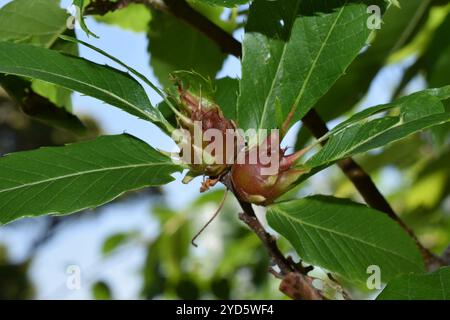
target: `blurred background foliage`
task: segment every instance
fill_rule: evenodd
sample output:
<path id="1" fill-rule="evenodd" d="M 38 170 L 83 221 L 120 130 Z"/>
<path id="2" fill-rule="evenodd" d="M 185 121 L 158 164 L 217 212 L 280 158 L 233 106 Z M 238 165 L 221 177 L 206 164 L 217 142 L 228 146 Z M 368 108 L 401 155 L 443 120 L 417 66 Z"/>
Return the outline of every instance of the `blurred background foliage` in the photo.
<path id="1" fill-rule="evenodd" d="M 234 299 L 283 298 L 277 289 L 278 281 L 267 272 L 269 261 L 257 238 L 237 220 L 238 206 L 230 196 L 219 216 L 198 239 L 199 248 L 191 246 L 191 239 L 218 207 L 224 192 L 220 187 L 192 200 L 180 210 L 171 206 L 171 197 L 178 197 L 156 188 L 125 195 L 108 205 L 107 209 L 129 202 L 126 211 L 133 211 L 134 199 L 151 199 L 148 210 L 153 232 L 126 229 L 116 230 L 105 237 L 97 253 L 99 261 L 127 259 L 127 253 L 137 248 L 142 256 L 136 268 L 139 287 L 132 298 Z M 444 0 L 399 0 L 401 8 L 393 7 L 386 14 L 382 28 L 350 67 L 347 72 L 316 105 L 318 112 L 332 126 L 375 100 L 381 103 L 426 87 L 446 86 L 450 77 L 450 4 Z M 427 247 L 440 254 L 450 241 L 450 126 L 447 124 L 355 158 L 370 174 L 396 210 Z M 89 117 L 82 118 L 83 134 L 71 116 L 72 105 L 70 92 L 42 82 L 24 83 L 0 78 L 0 144 L 0 154 L 68 143 L 95 136 L 102 132 L 99 124 Z M 168 72 L 181 69 L 193 69 L 212 78 L 221 77 L 224 63 L 228 58 L 215 43 L 192 27 L 168 14 L 135 4 L 104 14 L 88 4 L 85 12 L 102 25 L 147 34 L 149 65 L 160 84 L 168 85 Z M 13 233 L 24 225 L 33 239 L 20 259 L 11 259 L 6 246 L 0 246 L 0 299 L 41 298 L 28 271 L 47 244 L 83 219 L 89 224 L 99 223 L 93 216 L 105 214 L 105 210 L 96 210 L 66 217 L 46 217 L 21 221 L 2 227 L 0 233 Z M 68 15 L 57 0 L 17 0 L 0 2 L 6 5 L 0 9 L 0 40 L 27 42 L 78 55 L 78 48 L 59 41 L 57 35 L 74 33 L 64 28 Z M 351 198 L 362 201 L 351 184 L 338 169 L 332 167 L 312 178 L 290 193 L 305 195 L 319 193 Z M 247 4 L 231 9 L 208 5 L 201 1 L 190 0 L 190 5 L 228 32 L 240 38 L 248 9 Z M 112 299 L 120 297 L 121 286 L 127 286 L 126 280 L 121 279 L 114 287 L 101 271 L 88 279 L 89 297 L 97 299 Z M 32 10 L 35 20 L 23 20 L 23 32 L 28 33 L 28 38 L 13 32 L 7 27 L 11 19 L 25 19 L 19 14 L 24 7 Z M 313 139 L 305 129 L 297 126 L 289 144 L 299 149 Z M 340 291 L 327 281 L 334 294 Z M 49 20 L 51 25 L 39 23 L 40 19 Z M 284 250 L 290 251 L 287 243 L 281 243 Z M 228 78 L 220 83 L 235 83 Z M 374 95 L 384 97 L 380 102 Z M 194 181 L 191 188 L 199 187 Z M 41 35 L 50 32 L 52 37 Z M 76 30 L 77 37 L 83 32 Z"/>

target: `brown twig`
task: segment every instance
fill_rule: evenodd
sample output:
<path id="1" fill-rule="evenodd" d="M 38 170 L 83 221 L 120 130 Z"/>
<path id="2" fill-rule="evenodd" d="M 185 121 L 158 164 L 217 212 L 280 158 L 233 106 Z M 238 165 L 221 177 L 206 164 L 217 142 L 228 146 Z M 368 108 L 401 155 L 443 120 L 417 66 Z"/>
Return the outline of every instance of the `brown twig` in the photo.
<path id="1" fill-rule="evenodd" d="M 279 288 L 279 290 L 294 300 L 323 300 L 324 298 L 320 291 L 313 286 L 313 278 L 309 277 L 304 270 L 300 270 L 290 259 L 285 258 L 277 246 L 275 238 L 267 232 L 254 214 L 253 209 L 250 211 L 246 210 L 239 214 L 239 218 L 258 236 L 265 247 L 273 262 L 280 270 L 279 272 L 271 267 L 269 272 L 273 274 L 278 278 L 282 279 Z M 247 204 L 251 208 L 252 205 Z M 243 208 L 247 207 L 245 204 Z"/>
<path id="2" fill-rule="evenodd" d="M 313 279 L 306 274 L 311 270 L 308 268 L 303 268 L 300 264 L 296 264 L 292 259 L 285 257 L 276 244 L 276 239 L 268 233 L 258 219 L 251 204 L 243 201 L 238 197 L 234 191 L 230 178 L 229 173 L 222 177 L 221 181 L 230 191 L 234 193 L 243 211 L 238 217 L 258 236 L 265 247 L 274 265 L 278 266 L 279 272 L 272 268 L 268 270 L 278 278 L 282 279 L 279 289 L 288 296 L 293 299 L 300 300 L 323 300 L 324 298 L 320 291 L 313 286 Z"/>
<path id="3" fill-rule="evenodd" d="M 289 272 L 284 278 L 279 286 L 279 290 L 288 296 L 295 300 L 323 300 L 323 296 L 312 286 L 312 279 L 308 277 L 304 277 L 299 273 L 293 272 Z"/>
<path id="4" fill-rule="evenodd" d="M 107 13 L 124 7 L 132 3 L 144 4 L 150 8 L 168 13 L 183 21 L 208 37 L 221 48 L 222 52 L 233 55 L 237 57 L 241 57 L 241 46 L 240 42 L 233 38 L 233 36 L 212 22 L 210 20 L 194 9 L 184 0 L 120 0 L 116 2 L 112 2 L 107 0 L 97 0 L 90 3 L 85 10 L 85 14 L 92 15 L 92 14 L 103 15 Z"/>
<path id="5" fill-rule="evenodd" d="M 110 0 L 92 0 L 86 7 L 84 11 L 84 15 L 104 15 L 110 12 L 114 12 L 115 11 L 126 7 L 131 4 L 141 4 L 153 9 L 162 11 L 169 12 L 169 9 L 164 0 L 119 0 L 114 2 Z"/>
<path id="6" fill-rule="evenodd" d="M 271 268 L 270 272 L 282 280 L 279 287 L 280 291 L 295 300 L 323 300 L 324 298 L 318 289 L 313 286 L 313 279 L 297 269 L 295 265 L 288 260 L 284 256 L 280 251 L 277 245 L 274 237 L 268 234 L 252 211 L 251 213 L 245 211 L 239 214 L 240 220 L 247 224 L 247 225 L 261 240 L 274 263 L 280 269 L 280 273 Z"/>
<path id="7" fill-rule="evenodd" d="M 164 2 L 167 6 L 169 13 L 190 25 L 209 38 L 221 48 L 222 52 L 233 55 L 237 57 L 241 57 L 242 53 L 241 43 L 232 37 L 233 36 L 212 22 L 200 13 L 195 10 L 184 0 L 164 0 Z"/>
<path id="8" fill-rule="evenodd" d="M 132 3 L 140 3 L 140 1 L 138 0 L 121 0 L 114 2 L 107 0 L 92 0 L 86 7 L 84 11 L 85 16 L 86 15 L 103 15 L 109 12 L 113 12 L 117 10 L 121 9 L 127 6 Z"/>

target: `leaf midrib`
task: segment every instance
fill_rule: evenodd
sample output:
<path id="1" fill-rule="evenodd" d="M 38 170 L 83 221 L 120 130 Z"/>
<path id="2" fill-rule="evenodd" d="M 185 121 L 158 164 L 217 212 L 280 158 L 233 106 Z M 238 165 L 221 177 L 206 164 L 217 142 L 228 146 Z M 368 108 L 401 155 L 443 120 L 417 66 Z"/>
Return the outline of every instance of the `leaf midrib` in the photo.
<path id="1" fill-rule="evenodd" d="M 313 64 L 310 69 L 299 93 L 289 113 L 290 114 L 294 112 L 295 112 L 300 101 L 303 97 L 304 93 L 315 68 L 320 57 L 328 41 L 344 11 L 346 9 L 347 1 L 343 4 L 343 5 L 338 14 L 335 20 L 330 28 L 329 32 L 328 32 L 324 42 L 323 42 L 319 51 L 316 57 L 313 62 Z"/>
<path id="2" fill-rule="evenodd" d="M 390 127 L 384 130 L 380 131 L 366 139 L 361 141 L 345 151 L 339 153 L 331 159 L 327 159 L 325 162 L 321 160 L 318 164 L 314 164 L 313 167 L 315 167 L 333 162 L 343 158 L 343 157 L 347 157 L 351 156 L 354 151 L 365 144 L 385 134 L 389 131 L 408 123 L 409 124 L 416 122 L 419 122 L 425 119 L 439 115 L 444 115 L 448 112 L 442 112 L 440 113 L 430 114 L 422 118 L 413 121 L 405 122 L 400 116 L 398 122 L 394 124 Z M 346 127 L 337 132 L 340 133 L 347 129 L 356 125 L 362 125 L 366 119 L 362 119 L 357 122 Z M 420 131 L 424 130 L 432 126 L 441 124 L 446 120 L 441 120 L 433 124 L 430 124 L 420 129 Z M 396 139 L 389 142 L 398 141 L 400 139 Z M 411 133 L 407 135 L 414 134 Z M 308 159 L 307 163 L 310 161 Z M 310 159 L 313 160 L 313 158 Z"/>
<path id="3" fill-rule="evenodd" d="M 299 93 L 296 98 L 292 107 L 288 114 L 290 114 L 295 111 L 299 103 L 303 96 L 307 86 L 325 47 L 334 30 L 346 7 L 345 6 L 346 2 L 339 11 L 337 15 L 335 20 L 331 26 L 316 56 L 313 60 L 312 64 L 308 71 Z M 258 128 L 261 128 L 266 116 L 268 105 L 269 98 L 273 93 L 277 77 L 281 69 L 282 63 L 287 47 L 289 43 L 290 40 L 284 44 L 283 51 L 275 74 L 272 82 L 271 87 L 265 101 L 261 118 Z M 300 2 L 296 5 L 298 6 Z M 295 20 L 293 26 L 296 22 Z"/>
<path id="4" fill-rule="evenodd" d="M 107 171 L 111 171 L 124 169 L 144 167 L 171 165 L 173 165 L 169 163 L 147 163 L 143 164 L 135 164 L 123 166 L 108 167 L 104 167 L 97 169 L 82 171 L 77 172 L 60 176 L 50 178 L 29 183 L 19 185 L 11 188 L 0 190 L 0 194 L 6 192 L 37 185 L 49 182 L 52 182 L 65 179 L 67 178 L 79 176 L 87 174 Z"/>
<path id="5" fill-rule="evenodd" d="M 283 51 L 280 58 L 280 62 L 277 67 L 277 70 L 273 78 L 270 89 L 266 97 L 260 121 L 257 128 L 261 128 L 266 116 L 268 105 L 269 97 L 271 96 L 274 89 L 278 74 L 280 72 L 284 56 L 285 56 L 286 49 L 289 43 L 291 35 L 290 35 L 288 40 L 283 46 Z M 296 9 L 293 11 L 295 15 L 297 11 L 301 1 L 297 1 Z M 296 24 L 294 20 L 293 25 Z"/>
<path id="6" fill-rule="evenodd" d="M 388 131 L 400 126 L 400 125 L 404 123 L 400 117 L 399 121 L 390 127 L 385 130 L 380 131 L 366 139 L 362 140 L 358 143 L 352 146 L 352 147 L 337 154 L 330 159 L 327 159 L 327 161 L 322 161 L 318 163 L 320 164 L 314 164 L 314 167 L 329 163 L 341 159 L 345 155 L 350 156 L 353 151 L 359 147 L 360 147 L 371 140 L 372 140 L 384 134 Z M 357 122 L 342 129 L 347 129 L 351 127 L 353 127 L 357 125 L 362 125 L 366 119 Z M 339 130 L 338 133 L 340 133 L 344 131 L 345 130 Z M 335 133 L 335 137 L 338 137 L 337 133 Z M 310 159 L 313 160 L 313 158 Z"/>
<path id="7" fill-rule="evenodd" d="M 34 72 L 46 74 L 62 78 L 69 81 L 73 81 L 80 85 L 84 85 L 97 90 L 101 92 L 110 97 L 114 98 L 130 107 L 135 110 L 141 114 L 147 119 L 152 121 L 156 121 L 151 115 L 146 112 L 128 101 L 122 98 L 107 90 L 85 82 L 59 74 L 46 71 L 47 70 L 38 69 L 30 67 L 17 67 L 18 69 L 29 70 Z M 8 72 L 12 74 L 19 76 L 24 76 L 16 71 L 17 72 Z M 61 86 L 70 90 L 72 89 L 66 86 L 62 85 Z"/>
<path id="8" fill-rule="evenodd" d="M 275 211 L 274 212 L 284 216 L 288 219 L 292 220 L 300 224 L 310 227 L 325 231 L 329 233 L 333 234 L 356 241 L 374 248 L 391 254 L 400 258 L 416 266 L 422 267 L 421 265 L 414 261 L 395 252 L 385 248 L 376 245 L 358 238 L 353 237 L 347 234 L 331 229 L 316 225 L 312 223 L 306 222 L 296 217 L 293 217 L 279 208 L 272 207 L 271 210 Z"/>

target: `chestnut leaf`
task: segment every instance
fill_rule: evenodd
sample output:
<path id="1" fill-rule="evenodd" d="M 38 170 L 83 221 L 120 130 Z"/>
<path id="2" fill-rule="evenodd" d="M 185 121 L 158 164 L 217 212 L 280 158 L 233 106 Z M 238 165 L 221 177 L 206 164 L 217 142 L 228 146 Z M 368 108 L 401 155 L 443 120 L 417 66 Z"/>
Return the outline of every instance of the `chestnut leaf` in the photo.
<path id="1" fill-rule="evenodd" d="M 406 137 L 412 134 L 437 125 L 445 123 L 450 121 L 450 112 L 446 112 L 442 100 L 450 99 L 450 86 L 437 89 L 429 89 L 403 97 L 391 103 L 368 108 L 356 114 L 337 126 L 323 138 L 330 138 L 325 146 L 305 163 L 306 167 L 313 168 L 329 165 L 339 160 L 383 146 Z"/>
<path id="2" fill-rule="evenodd" d="M 30 43 L 44 47 L 49 47 L 53 45 L 58 35 L 62 33 L 65 29 L 68 17 L 68 14 L 59 6 L 60 0 L 15 0 L 4 5 L 0 10 L 0 40 L 17 41 Z"/>
<path id="3" fill-rule="evenodd" d="M 402 275 L 394 279 L 390 282 L 387 285 L 377 298 L 379 300 L 450 300 L 450 267 L 443 267 L 429 274 L 408 274 Z"/>
<path id="4" fill-rule="evenodd" d="M 254 1 L 251 6 L 243 44 L 242 77 L 237 109 L 237 125 L 243 129 L 266 129 L 281 128 L 289 114 L 296 114 L 290 125 L 301 119 L 313 106 L 345 72 L 347 68 L 366 44 L 371 31 L 367 26 L 368 15 L 367 10 L 368 5 L 378 4 L 382 9 L 385 5 L 383 1 L 370 1 L 370 4 L 363 1 L 335 1 L 294 0 L 290 1 Z"/>
<path id="5" fill-rule="evenodd" d="M 46 214 L 67 214 L 94 207 L 107 203 L 127 191 L 139 189 L 145 187 L 165 184 L 173 180 L 171 174 L 183 169 L 169 158 L 135 137 L 125 134 L 120 135 L 103 136 L 94 140 L 58 147 L 47 147 L 36 150 L 16 153 L 0 157 L 0 225 L 28 216 L 38 216 Z"/>
<path id="6" fill-rule="evenodd" d="M 126 73 L 105 65 L 97 64 L 85 59 L 64 54 L 52 50 L 36 47 L 31 45 L 6 42 L 0 42 L 0 73 L 11 74 L 46 81 L 104 101 L 142 119 L 164 125 L 165 120 L 159 111 L 152 106 L 142 86 L 132 77 Z"/>
<path id="7" fill-rule="evenodd" d="M 67 21 L 69 17 L 67 12 L 61 8 L 59 0 L 17 0 L 6 3 L 0 10 L 0 41 L 8 41 L 32 44 L 40 47 L 49 48 L 74 55 L 78 55 L 78 49 L 76 45 L 66 43 L 57 37 L 63 34 L 75 35 L 74 30 L 67 29 Z M 31 82 L 31 86 L 27 84 L 18 89 L 22 91 L 30 92 L 30 96 L 38 95 L 55 105 L 51 108 L 57 113 L 62 113 L 57 111 L 58 107 L 62 107 L 68 111 L 71 111 L 72 104 L 71 97 L 71 90 L 36 79 Z M 36 104 L 31 103 L 24 106 L 23 110 L 29 115 L 31 113 L 40 114 L 41 112 Z"/>
<path id="8" fill-rule="evenodd" d="M 277 203 L 268 207 L 267 220 L 270 226 L 276 231 L 289 240 L 302 260 L 307 263 L 319 266 L 331 272 L 336 273 L 353 282 L 365 283 L 368 277 L 367 268 L 373 265 L 379 266 L 381 271 L 381 281 L 385 283 L 401 273 L 424 271 L 424 264 L 420 253 L 414 242 L 399 225 L 384 214 L 372 208 L 343 199 L 325 196 L 314 196 L 296 200 Z"/>
<path id="9" fill-rule="evenodd" d="M 426 20 L 422 18 L 418 19 L 417 16 L 425 17 L 429 11 L 420 9 L 424 6 L 423 0 L 407 0 L 401 2 L 401 8 L 394 6 L 388 8 L 383 16 L 383 21 L 382 28 L 376 32 L 376 36 L 367 48 L 355 59 L 347 70 L 345 75 L 335 82 L 328 92 L 317 101 L 314 108 L 323 120 L 327 122 L 353 109 L 361 99 L 361 97 L 365 97 L 372 81 L 391 54 L 409 43 L 414 38 L 415 33 L 409 34 L 410 30 L 421 30 L 421 27 Z M 299 132 L 296 147 L 297 150 L 301 149 L 308 141 L 311 136 L 306 128 L 302 127 Z M 442 86 L 442 83 L 434 86 L 437 87 Z M 427 6 L 431 6 L 430 2 Z"/>

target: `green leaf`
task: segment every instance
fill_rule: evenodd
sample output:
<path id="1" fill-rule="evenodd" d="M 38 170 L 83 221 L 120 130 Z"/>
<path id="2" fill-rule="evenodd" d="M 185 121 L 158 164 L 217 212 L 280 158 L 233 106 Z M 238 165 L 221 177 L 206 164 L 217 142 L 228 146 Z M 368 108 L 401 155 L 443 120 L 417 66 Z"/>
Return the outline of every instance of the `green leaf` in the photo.
<path id="1" fill-rule="evenodd" d="M 103 50 L 93 45 L 75 38 L 62 35 L 60 38 L 69 42 L 78 44 L 79 43 L 85 46 L 111 60 L 123 67 L 129 72 L 141 80 L 150 87 L 166 102 L 169 107 L 175 108 L 170 100 L 167 95 L 145 76 L 119 59 L 109 54 Z M 171 132 L 173 128 L 169 125 L 167 121 L 158 109 L 154 110 L 155 116 L 161 128 L 167 132 Z"/>
<path id="2" fill-rule="evenodd" d="M 227 119 L 236 120 L 237 118 L 236 112 L 237 102 L 239 90 L 239 80 L 232 78 L 227 77 L 216 80 L 216 86 L 215 101 L 220 107 L 224 115 Z"/>
<path id="3" fill-rule="evenodd" d="M 41 80 L 34 79 L 32 82 L 32 88 L 34 92 L 48 99 L 57 106 L 62 107 L 69 111 L 73 110 L 72 109 L 72 91 L 54 84 L 49 83 Z M 50 49 L 74 56 L 79 56 L 78 44 L 68 42 L 58 38 L 52 45 L 49 49 Z M 67 29 L 61 36 L 70 36 L 75 37 L 75 31 Z"/>
<path id="4" fill-rule="evenodd" d="M 10 41 L 33 44 L 39 46 L 77 55 L 77 49 L 76 45 L 66 46 L 57 37 L 64 33 L 74 34 L 73 30 L 66 30 L 68 15 L 60 6 L 60 0 L 16 0 L 10 2 L 0 9 L 0 41 Z M 63 107 L 67 110 L 71 110 L 71 93 L 69 90 L 47 83 L 35 79 L 32 86 L 34 92 L 48 99 L 56 105 Z"/>
<path id="5" fill-rule="evenodd" d="M 43 148 L 38 150 L 11 154 L 0 158 L 0 224 L 4 224 L 26 216 L 37 216 L 47 214 L 66 214 L 101 205 L 114 199 L 126 191 L 139 189 L 144 187 L 164 184 L 173 180 L 171 174 L 182 169 L 168 158 L 137 138 L 124 134 L 125 135 L 104 136 L 94 140 L 60 147 Z"/>
<path id="6" fill-rule="evenodd" d="M 19 77 L 0 75 L 0 83 L 10 96 L 16 100 L 24 113 L 31 117 L 48 125 L 59 127 L 80 134 L 85 132 L 85 127 L 78 118 L 66 110 L 71 110 L 71 91 L 65 88 L 43 81 L 35 79 L 30 82 L 24 80 Z M 51 48 L 59 51 L 76 55 L 78 54 L 78 49 L 76 44 L 70 43 L 57 38 L 62 32 L 69 34 L 74 34 L 73 30 L 65 30 L 65 20 L 63 20 L 61 26 L 55 29 L 52 35 L 53 41 L 34 42 L 35 38 L 31 37 L 24 39 L 15 39 L 18 41 L 27 42 L 46 47 L 51 46 Z M 44 12 L 37 11 L 33 20 L 25 19 L 26 16 L 17 15 L 16 23 L 22 24 L 28 24 L 29 28 L 39 30 L 48 26 L 46 12 L 60 11 L 66 16 L 66 15 L 59 7 L 59 2 L 49 1 L 42 7 L 47 10 Z M 15 8 L 17 10 L 30 10 L 30 4 L 31 0 L 26 1 L 17 1 Z"/>
<path id="7" fill-rule="evenodd" d="M 377 298 L 379 300 L 450 300 L 450 267 L 443 267 L 434 272 L 427 274 L 409 274 L 400 276 L 388 283 L 385 288 Z"/>
<path id="8" fill-rule="evenodd" d="M 167 86 L 170 84 L 168 76 L 171 72 L 178 70 L 193 70 L 209 78 L 214 79 L 217 73 L 221 68 L 226 55 L 222 53 L 219 47 L 203 34 L 194 29 L 189 25 L 182 21 L 162 12 L 152 11 L 152 19 L 150 23 L 149 38 L 149 50 L 151 57 L 151 65 L 155 75 L 162 85 Z"/>
<path id="9" fill-rule="evenodd" d="M 120 108 L 127 112 L 143 119 L 155 122 L 162 121 L 159 113 L 153 108 L 142 86 L 133 78 L 125 73 L 107 66 L 97 64 L 81 58 L 66 55 L 58 52 L 29 45 L 0 42 L 0 73 L 11 74 L 38 79 L 56 84 L 93 97 Z"/>
<path id="10" fill-rule="evenodd" d="M 79 54 L 78 43 L 74 42 L 69 42 L 61 38 L 62 37 L 69 37 L 76 38 L 76 35 L 74 30 L 67 29 L 64 33 L 60 34 L 58 39 L 54 42 L 50 49 L 64 53 L 73 56 L 78 56 Z"/>
<path id="11" fill-rule="evenodd" d="M 342 199 L 322 196 L 317 196 L 275 204 L 268 207 L 267 220 L 270 226 L 290 241 L 302 260 L 308 263 L 322 267 L 332 272 L 337 273 L 351 281 L 356 281 L 365 283 L 368 277 L 367 268 L 372 265 L 378 265 L 381 270 L 381 280 L 385 283 L 401 273 L 410 272 L 420 272 L 424 270 L 424 265 L 420 254 L 414 242 L 404 231 L 400 226 L 390 219 L 386 215 L 366 206 Z"/>
<path id="12" fill-rule="evenodd" d="M 228 7 L 230 8 L 245 4 L 251 1 L 252 0 L 200 0 L 198 1 L 203 2 L 207 4 L 219 6 Z"/>
<path id="13" fill-rule="evenodd" d="M 31 87 L 31 82 L 25 80 L 16 76 L 6 76 L 0 73 L 0 85 L 3 87 L 10 97 L 14 99 L 20 105 L 23 112 L 33 118 L 47 124 L 47 125 L 59 127 L 79 134 L 85 133 L 86 129 L 82 122 L 75 116 L 63 108 L 58 107 L 44 97 L 34 92 Z"/>
<path id="14" fill-rule="evenodd" d="M 368 48 L 355 59 L 346 72 L 332 87 L 327 93 L 318 100 L 314 107 L 318 114 L 326 121 L 331 120 L 351 109 L 365 96 L 374 78 L 386 62 L 391 54 L 402 47 L 410 41 L 412 31 L 418 30 L 423 23 L 428 12 L 427 8 L 431 6 L 430 2 L 421 0 L 401 0 L 401 7 L 391 6 L 383 16 L 383 23 L 380 30 L 376 31 L 375 38 Z M 296 150 L 300 149 L 307 141 L 311 136 L 306 128 L 301 128 L 299 135 Z M 442 85 L 437 85 L 433 87 L 438 87 Z"/>
<path id="15" fill-rule="evenodd" d="M 237 21 L 237 12 L 235 11 L 228 12 L 223 10 L 225 8 L 205 3 L 206 2 L 194 0 L 189 0 L 189 5 L 195 10 L 202 14 L 202 15 L 221 28 L 231 34 L 239 27 L 239 23 Z"/>
<path id="16" fill-rule="evenodd" d="M 159 295 L 163 294 L 167 284 L 167 279 L 163 271 L 162 264 L 160 257 L 161 251 L 161 243 L 160 238 L 158 238 L 148 246 L 146 257 L 145 261 L 142 268 L 142 273 L 143 283 L 141 293 L 146 299 L 151 299 Z"/>
<path id="17" fill-rule="evenodd" d="M 325 94 L 337 79 L 344 74 L 347 67 L 366 44 L 370 31 L 366 25 L 368 17 L 367 5 L 359 1 L 336 1 L 294 0 L 292 1 L 254 1 L 251 7 L 243 45 L 242 77 L 238 102 L 238 127 L 245 129 L 268 129 L 280 127 L 291 112 L 295 114 L 295 119 L 299 120 L 309 111 L 321 96 Z M 377 4 L 376 0 L 369 4 Z"/>
<path id="18" fill-rule="evenodd" d="M 59 6 L 60 0 L 15 0 L 8 3 L 0 9 L 0 40 L 5 40 L 26 42 L 45 47 L 50 47 L 56 40 L 58 36 L 66 30 L 66 22 L 69 15 Z"/>
<path id="19" fill-rule="evenodd" d="M 439 88 L 426 89 L 398 99 L 391 103 L 376 106 L 368 108 L 352 116 L 347 120 L 342 122 L 326 134 L 329 136 L 335 134 L 350 126 L 362 121 L 367 121 L 372 116 L 385 112 L 391 111 L 396 108 L 399 113 L 404 116 L 406 121 L 410 121 L 419 119 L 424 116 L 437 113 L 441 113 L 445 110 L 441 102 L 441 101 L 450 98 L 450 86 Z"/>
<path id="20" fill-rule="evenodd" d="M 446 85 L 449 83 L 448 76 L 450 73 L 450 42 L 441 40 L 447 37 L 450 31 L 450 14 L 448 14 L 446 18 L 435 32 L 432 40 L 423 58 L 424 60 L 424 67 L 427 81 L 429 86 L 434 87 L 438 87 Z M 450 138 L 450 123 L 439 127 L 432 128 L 434 139 L 434 146 L 445 146 L 445 142 Z M 446 105 L 447 111 L 450 111 L 450 101 L 446 101 Z"/>
<path id="21" fill-rule="evenodd" d="M 130 3 L 125 7 L 115 11 L 109 12 L 102 16 L 95 16 L 95 19 L 100 22 L 112 25 L 116 25 L 124 29 L 129 30 L 136 32 L 143 32 L 147 31 L 151 18 L 151 14 L 149 10 L 145 5 L 141 4 L 134 3 Z"/>
<path id="22" fill-rule="evenodd" d="M 104 241 L 102 248 L 102 254 L 105 256 L 109 255 L 117 249 L 125 244 L 135 236 L 136 236 L 136 232 L 120 232 L 122 233 L 117 233 L 110 236 Z"/>
<path id="23" fill-rule="evenodd" d="M 426 63 L 425 65 L 427 73 L 427 80 L 429 84 L 434 87 L 438 87 L 448 85 L 449 83 L 448 73 L 450 72 L 450 43 L 441 40 L 447 37 L 450 30 L 450 14 L 447 17 L 434 34 L 433 39 L 426 53 Z"/>
<path id="24" fill-rule="evenodd" d="M 97 35 L 90 31 L 90 30 L 87 26 L 84 19 L 84 11 L 86 4 L 84 0 L 74 0 L 73 3 L 77 10 L 76 14 L 76 18 L 78 21 L 82 29 L 87 35 L 88 36 L 92 36 L 96 38 L 100 38 Z"/>
<path id="25" fill-rule="evenodd" d="M 341 159 L 376 148 L 383 146 L 412 134 L 433 126 L 450 121 L 450 113 L 446 112 L 441 100 L 447 99 L 450 94 L 450 86 L 437 89 L 430 89 L 400 98 L 392 103 L 373 107 L 363 110 L 337 126 L 325 136 L 330 138 L 328 143 L 316 154 L 307 161 L 305 165 L 311 168 L 330 164 Z M 380 118 L 370 119 L 384 112 L 391 112 L 393 111 L 398 112 L 398 115 L 388 115 Z"/>
<path id="26" fill-rule="evenodd" d="M 107 283 L 103 281 L 99 281 L 99 282 L 94 283 L 91 289 L 92 293 L 93 296 L 95 300 L 111 300 L 112 298 L 112 293 L 110 288 Z"/>
<path id="27" fill-rule="evenodd" d="M 392 5 L 383 16 L 383 23 L 381 29 L 376 33 L 374 42 L 370 44 L 369 48 L 356 59 L 349 68 L 347 73 L 335 83 L 329 92 L 318 101 L 317 105 L 317 109 L 320 114 L 325 116 L 325 120 L 330 120 L 352 107 L 365 96 L 373 79 L 386 62 L 390 55 L 397 50 L 403 47 L 408 42 L 411 30 L 415 30 L 424 21 L 421 17 L 427 13 L 426 7 L 430 6 L 429 2 L 425 2 L 421 0 L 407 0 L 401 2 L 401 8 Z M 347 88 L 352 88 L 351 93 Z"/>

